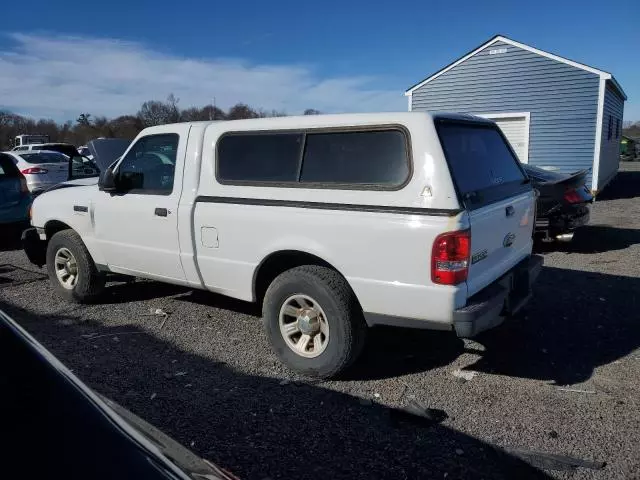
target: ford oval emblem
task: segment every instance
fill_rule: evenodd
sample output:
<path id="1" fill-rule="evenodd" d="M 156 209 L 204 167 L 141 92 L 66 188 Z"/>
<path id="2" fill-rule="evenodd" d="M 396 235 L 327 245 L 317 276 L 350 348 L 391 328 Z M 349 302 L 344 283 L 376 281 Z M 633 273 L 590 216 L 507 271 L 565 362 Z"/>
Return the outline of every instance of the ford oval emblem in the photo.
<path id="1" fill-rule="evenodd" d="M 509 247 L 513 245 L 514 239 L 515 241 L 516 235 L 513 233 L 509 232 L 504 238 L 503 242 L 503 246 L 505 247 Z"/>

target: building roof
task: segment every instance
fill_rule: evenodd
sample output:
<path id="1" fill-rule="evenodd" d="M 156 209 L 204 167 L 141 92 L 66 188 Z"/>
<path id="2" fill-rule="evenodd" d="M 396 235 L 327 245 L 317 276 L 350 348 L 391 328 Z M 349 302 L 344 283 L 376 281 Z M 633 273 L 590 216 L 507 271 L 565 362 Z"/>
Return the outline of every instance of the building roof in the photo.
<path id="1" fill-rule="evenodd" d="M 506 43 L 514 46 L 537 54 L 595 74 L 608 81 L 615 87 L 626 101 L 627 97 L 625 93 L 611 73 L 547 52 L 510 39 L 501 35 L 496 35 L 475 49 L 469 52 L 450 64 L 409 88 L 405 93 L 408 97 L 413 91 L 435 79 L 461 63 L 474 56 L 485 48 L 498 42 Z"/>

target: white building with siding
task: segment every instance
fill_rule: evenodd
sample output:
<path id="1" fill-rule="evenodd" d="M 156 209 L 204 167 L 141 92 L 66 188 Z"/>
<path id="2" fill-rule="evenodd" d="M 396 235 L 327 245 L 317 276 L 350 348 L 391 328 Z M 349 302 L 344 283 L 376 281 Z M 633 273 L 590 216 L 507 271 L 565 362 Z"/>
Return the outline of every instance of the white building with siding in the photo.
<path id="1" fill-rule="evenodd" d="M 409 110 L 422 111 L 449 111 L 475 114 L 493 119 L 497 122 L 522 162 L 569 173 L 590 168 L 590 188 L 595 192 L 601 191 L 618 172 L 620 137 L 622 133 L 623 112 L 626 95 L 612 74 L 535 48 L 498 35 L 449 65 L 406 90 Z"/>

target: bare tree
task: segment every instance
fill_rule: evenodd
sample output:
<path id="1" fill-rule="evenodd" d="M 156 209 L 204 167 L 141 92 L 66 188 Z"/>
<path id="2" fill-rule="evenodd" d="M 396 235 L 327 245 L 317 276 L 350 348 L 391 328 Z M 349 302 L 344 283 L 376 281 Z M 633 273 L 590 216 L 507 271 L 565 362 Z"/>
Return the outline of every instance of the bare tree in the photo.
<path id="1" fill-rule="evenodd" d="M 321 112 L 315 109 L 313 109 L 309 108 L 311 109 L 307 109 L 304 111 L 304 115 L 317 115 L 321 114 Z"/>
<path id="2" fill-rule="evenodd" d="M 245 119 L 258 118 L 259 116 L 257 112 L 245 104 L 239 103 L 229 109 L 227 115 L 227 119 L 231 120 L 240 119 Z"/>
<path id="3" fill-rule="evenodd" d="M 222 120 L 226 119 L 226 114 L 220 109 L 211 105 L 207 105 L 201 108 L 196 107 L 192 107 L 181 112 L 181 121 L 195 121 L 218 120 Z"/>
<path id="4" fill-rule="evenodd" d="M 91 119 L 90 121 L 91 114 L 87 113 L 81 113 L 77 119 L 76 122 L 77 120 L 78 125 L 83 126 L 87 126 L 87 127 L 91 125 Z"/>
<path id="5" fill-rule="evenodd" d="M 136 137 L 139 132 L 144 128 L 142 121 L 137 116 L 129 115 L 122 115 L 110 121 L 111 128 L 115 137 L 120 138 L 132 139 Z"/>
<path id="6" fill-rule="evenodd" d="M 151 100 L 143 103 L 137 114 L 145 127 L 178 122 L 180 119 L 180 111 L 177 105 L 179 101 L 172 93 L 168 97 L 166 102 Z"/>
<path id="7" fill-rule="evenodd" d="M 93 117 L 90 113 L 84 112 L 79 115 L 75 122 L 69 121 L 60 124 L 50 119 L 40 119 L 36 120 L 6 111 L 0 111 L 0 148 L 12 148 L 15 136 L 22 134 L 45 134 L 54 142 L 58 141 L 81 145 L 97 137 L 116 137 L 132 139 L 145 127 L 182 121 L 217 120 L 286 116 L 284 111 L 255 109 L 243 103 L 236 104 L 226 112 L 211 104 L 200 107 L 195 106 L 181 111 L 178 105 L 180 100 L 171 93 L 165 101 L 150 100 L 143 103 L 136 115 L 123 115 L 113 119 L 102 116 Z M 316 109 L 306 109 L 305 115 L 320 114 Z"/>

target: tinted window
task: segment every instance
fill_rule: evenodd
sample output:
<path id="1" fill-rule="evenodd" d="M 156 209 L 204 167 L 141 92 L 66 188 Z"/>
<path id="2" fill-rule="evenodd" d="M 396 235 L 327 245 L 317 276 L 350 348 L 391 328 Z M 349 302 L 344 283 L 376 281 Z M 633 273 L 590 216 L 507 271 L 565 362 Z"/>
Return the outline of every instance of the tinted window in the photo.
<path id="1" fill-rule="evenodd" d="M 218 178 L 223 181 L 258 182 L 297 182 L 303 136 L 299 133 L 277 133 L 259 134 L 249 133 L 247 134 L 234 134 L 223 136 L 218 143 L 217 156 Z"/>
<path id="2" fill-rule="evenodd" d="M 160 134 L 141 138 L 129 151 L 118 167 L 117 174 L 124 189 L 138 193 L 161 194 L 168 195 L 173 191 L 176 157 L 179 138 L 178 134 Z"/>
<path id="3" fill-rule="evenodd" d="M 479 194 L 486 190 L 516 182 L 522 183 L 525 177 L 509 147 L 497 128 L 447 122 L 438 124 L 438 132 L 451 172 L 460 194 L 465 198 Z"/>
<path id="4" fill-rule="evenodd" d="M 19 156 L 25 161 L 32 164 L 53 163 L 64 163 L 68 162 L 68 157 L 62 154 L 58 153 L 23 153 Z"/>
<path id="5" fill-rule="evenodd" d="M 304 157 L 300 180 L 304 182 L 339 184 L 357 184 L 397 186 L 405 182 L 409 175 L 409 167 L 405 135 L 399 130 L 381 131 L 321 133 L 309 133 L 307 137 Z"/>
<path id="6" fill-rule="evenodd" d="M 19 177 L 19 171 L 10 157 L 6 155 L 0 155 L 0 175 L 2 178 L 13 177 Z"/>

